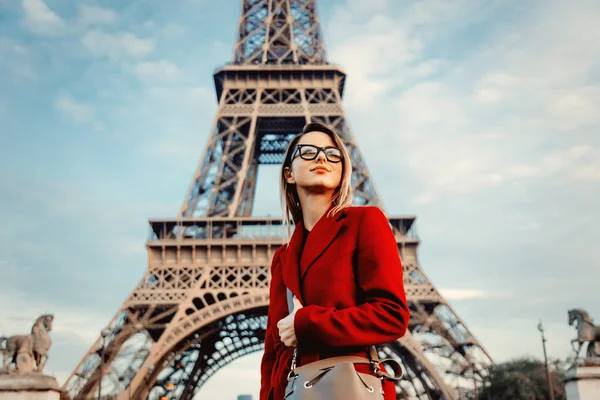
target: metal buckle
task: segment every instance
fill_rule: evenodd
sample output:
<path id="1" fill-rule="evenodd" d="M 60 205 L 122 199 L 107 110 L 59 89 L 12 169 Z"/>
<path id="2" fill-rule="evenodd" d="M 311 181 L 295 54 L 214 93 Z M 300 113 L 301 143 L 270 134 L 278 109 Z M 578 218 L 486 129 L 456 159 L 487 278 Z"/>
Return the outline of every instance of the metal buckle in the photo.
<path id="1" fill-rule="evenodd" d="M 297 347 L 295 347 L 293 353 L 293 355 L 291 365 L 291 369 L 292 371 L 296 369 L 297 355 Z"/>
<path id="2" fill-rule="evenodd" d="M 376 376 L 381 380 L 383 379 L 383 376 L 379 373 L 380 371 L 380 363 L 377 361 L 371 360 L 371 365 L 373 366 L 373 370 Z"/>

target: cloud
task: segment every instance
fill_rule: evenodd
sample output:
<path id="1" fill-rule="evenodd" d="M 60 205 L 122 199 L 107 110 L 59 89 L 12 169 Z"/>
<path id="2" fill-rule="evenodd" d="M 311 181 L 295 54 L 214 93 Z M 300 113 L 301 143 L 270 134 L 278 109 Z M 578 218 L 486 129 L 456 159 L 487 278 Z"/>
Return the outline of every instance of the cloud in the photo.
<path id="1" fill-rule="evenodd" d="M 137 59 L 142 58 L 151 53 L 154 49 L 154 42 L 150 39 L 142 39 L 131 33 L 108 34 L 98 30 L 93 30 L 86 33 L 81 40 L 85 48 L 92 54 L 99 57 L 106 57 L 114 61 L 118 61 L 124 58 L 133 59 Z"/>
<path id="2" fill-rule="evenodd" d="M 480 289 L 450 289 L 440 288 L 440 292 L 443 297 L 447 300 L 458 300 L 485 299 L 502 297 L 506 297 L 507 294 L 498 293 L 484 290 Z"/>
<path id="3" fill-rule="evenodd" d="M 30 82 L 39 77 L 34 67 L 35 54 L 32 53 L 31 49 L 20 42 L 13 39 L 5 38 L 0 38 L 0 69 L 2 72 L 0 79 L 4 78 L 8 80 L 9 84 L 19 84 L 25 82 Z"/>
<path id="4" fill-rule="evenodd" d="M 21 2 L 24 14 L 23 24 L 27 29 L 36 34 L 43 36 L 59 36 L 64 35 L 67 31 L 67 26 L 64 20 L 51 10 L 48 7 L 43 0 L 23 0 Z"/>
<path id="5" fill-rule="evenodd" d="M 421 45 L 418 41 L 411 40 L 393 19 L 378 15 L 366 22 L 366 26 L 371 27 L 364 35 L 352 35 L 352 40 L 344 41 L 332 49 L 330 59 L 349 71 L 350 81 L 347 89 L 346 104 L 356 107 L 370 107 L 392 87 L 401 83 L 404 79 L 403 75 L 394 70 L 397 65 L 406 63 L 414 59 Z M 343 32 L 359 30 L 359 26 L 344 25 Z M 346 15 L 346 11 L 339 11 L 340 16 L 336 16 L 336 20 L 351 18 Z"/>
<path id="6" fill-rule="evenodd" d="M 556 123 L 556 128 L 566 131 L 600 125 L 600 114 L 597 109 L 596 105 L 600 102 L 600 84 L 596 85 L 587 85 L 574 89 L 569 89 L 558 92 L 553 98 L 548 101 L 547 113 Z"/>
<path id="7" fill-rule="evenodd" d="M 169 23 L 163 27 L 162 32 L 163 35 L 170 38 L 178 38 L 184 36 L 186 32 L 186 28 L 182 25 L 177 23 L 171 22 Z"/>
<path id="8" fill-rule="evenodd" d="M 381 0 L 373 7 L 367 7 L 358 0 L 353 0 L 334 6 L 332 19 L 325 26 L 327 30 L 327 42 L 335 44 L 330 48 L 329 58 L 332 62 L 339 64 L 348 71 L 349 77 L 345 104 L 351 107 L 372 108 L 392 90 L 418 78 L 425 78 L 437 72 L 448 63 L 442 57 L 425 57 L 427 46 L 446 32 L 439 32 L 454 26 L 458 17 L 465 24 L 480 16 L 480 0 L 447 2 L 436 0 L 421 2 L 398 2 L 394 4 Z M 403 9 L 390 11 L 398 5 Z"/>
<path id="9" fill-rule="evenodd" d="M 216 111 L 215 91 L 204 86 L 182 85 L 173 87 L 151 86 L 147 90 L 151 98 L 165 105 L 173 106 L 178 109 L 188 109 L 195 110 L 199 109 L 212 111 Z"/>
<path id="10" fill-rule="evenodd" d="M 55 97 L 53 105 L 55 109 L 61 112 L 74 122 L 80 123 L 91 122 L 94 118 L 94 110 L 91 105 L 75 100 L 69 93 L 62 93 Z"/>
<path id="11" fill-rule="evenodd" d="M 132 151 L 142 164 L 148 163 L 167 164 L 179 176 L 187 174 L 196 167 L 211 129 L 211 124 L 217 109 L 214 91 L 206 87 L 183 84 L 165 85 L 158 85 L 148 84 L 145 90 L 145 97 L 134 110 L 127 110 L 131 119 L 144 118 L 149 108 L 159 107 L 163 116 L 152 123 L 152 129 L 153 135 L 138 143 Z M 202 129 L 198 133 L 198 125 Z M 186 191 L 187 187 L 181 189 Z"/>
<path id="12" fill-rule="evenodd" d="M 98 153 L 111 153 L 99 144 L 104 140 L 105 136 L 98 136 L 94 146 L 87 150 L 84 146 L 61 141 L 61 145 L 53 148 L 55 171 L 71 171 L 76 168 L 90 179 L 90 185 L 59 181 L 43 177 L 42 172 L 35 172 L 33 177 L 23 173 L 16 175 L 0 174 L 0 216 L 5 223 L 0 229 L 0 258 L 4 279 L 0 280 L 0 292 L 14 288 L 20 288 L 37 301 L 54 296 L 57 303 L 65 304 L 85 302 L 87 306 L 95 310 L 118 307 L 140 278 L 145 268 L 144 243 L 148 216 L 174 214 L 179 206 L 179 198 L 175 203 L 171 197 L 163 203 L 147 203 L 125 199 L 132 194 L 130 181 L 125 182 L 127 189 L 113 179 L 108 179 L 103 174 L 113 166 L 106 163 L 106 157 L 95 158 Z M 60 225 L 63 233 L 59 236 L 40 234 L 44 227 Z M 110 286 L 111 296 L 106 296 L 106 285 Z M 117 192 L 122 199 L 111 200 Z M 38 237 L 35 243 L 31 242 L 30 237 Z M 115 167 L 123 174 L 124 167 Z M 95 278 L 89 280 L 93 270 Z M 123 270 L 124 265 L 129 265 L 129 269 Z M 67 286 L 69 291 L 60 291 Z M 118 233 L 112 232 L 118 226 Z M 135 240 L 139 247 L 135 249 Z"/>
<path id="13" fill-rule="evenodd" d="M 24 15 L 22 23 L 29 31 L 42 36 L 63 36 L 69 34 L 81 34 L 90 26 L 108 25 L 113 23 L 117 20 L 118 14 L 113 10 L 100 7 L 95 5 L 85 4 L 77 4 L 77 18 L 72 21 L 67 21 L 49 8 L 43 0 L 21 0 Z"/>
<path id="14" fill-rule="evenodd" d="M 506 92 L 512 89 L 515 85 L 519 83 L 519 79 L 504 72 L 491 72 L 480 79 L 480 86 L 477 92 L 477 99 L 484 103 L 494 103 L 505 99 Z"/>
<path id="15" fill-rule="evenodd" d="M 482 17 L 476 11 L 484 6 L 479 1 L 459 1 L 450 3 L 435 0 L 409 4 L 398 18 L 388 11 L 356 11 L 354 1 L 335 9 L 331 31 L 333 38 L 333 59 L 348 70 L 346 105 L 354 114 L 373 109 L 378 116 L 369 129 L 402 153 L 385 158 L 390 169 L 409 169 L 421 187 L 412 197 L 414 204 L 433 204 L 447 194 L 465 194 L 502 187 L 517 178 L 525 176 L 549 179 L 552 175 L 540 172 L 550 163 L 564 163 L 551 169 L 570 172 L 571 183 L 596 179 L 593 151 L 582 161 L 568 156 L 566 148 L 585 146 L 598 147 L 590 135 L 600 127 L 600 115 L 595 106 L 600 100 L 600 85 L 594 80 L 592 71 L 600 65 L 599 58 L 590 55 L 590 46 L 574 41 L 575 37 L 591 36 L 593 43 L 600 45 L 599 35 L 594 31 L 592 14 L 600 18 L 600 7 L 589 3 L 586 8 L 570 7 L 567 3 L 543 7 L 536 3 L 523 10 L 527 18 L 516 20 L 509 30 L 503 26 L 481 33 L 485 43 L 454 58 L 438 56 L 439 46 L 462 34 L 461 30 L 479 22 Z M 503 6 L 488 4 L 483 9 L 483 16 L 508 12 Z M 540 146 L 541 141 L 560 143 L 560 147 Z M 556 25 L 558 18 L 565 23 Z M 533 30 L 531 20 L 537 21 Z M 458 50 L 460 43 L 452 42 Z"/>
<path id="16" fill-rule="evenodd" d="M 114 10 L 106 9 L 95 5 L 83 4 L 78 4 L 78 23 L 85 27 L 89 26 L 98 25 L 108 25 L 114 23 L 117 19 L 118 15 Z"/>
<path id="17" fill-rule="evenodd" d="M 158 84 L 163 83 L 171 83 L 180 79 L 183 75 L 182 69 L 170 61 L 162 60 L 153 62 L 148 61 L 144 62 L 140 62 L 134 65 L 129 67 L 130 71 L 141 80 L 148 83 Z"/>
<path id="18" fill-rule="evenodd" d="M 495 362 L 503 362 L 514 358 L 516 353 L 520 356 L 531 356 L 543 361 L 541 337 L 536 325 L 540 318 L 522 319 L 516 318 L 504 322 L 502 328 L 491 322 L 487 324 L 481 324 L 474 334 L 493 358 Z M 545 333 L 547 340 L 547 354 L 550 359 L 559 358 L 563 360 L 572 355 L 570 340 L 576 338 L 576 331 L 566 323 L 566 310 L 563 321 L 555 322 L 543 321 L 546 329 Z"/>
<path id="19" fill-rule="evenodd" d="M 508 165 L 507 172 L 517 178 L 537 178 L 542 177 L 556 179 L 565 179 L 572 182 L 581 181 L 600 181 L 600 149 L 594 147 L 589 145 L 575 145 L 567 149 L 559 150 L 544 156 L 535 163 L 531 164 Z"/>

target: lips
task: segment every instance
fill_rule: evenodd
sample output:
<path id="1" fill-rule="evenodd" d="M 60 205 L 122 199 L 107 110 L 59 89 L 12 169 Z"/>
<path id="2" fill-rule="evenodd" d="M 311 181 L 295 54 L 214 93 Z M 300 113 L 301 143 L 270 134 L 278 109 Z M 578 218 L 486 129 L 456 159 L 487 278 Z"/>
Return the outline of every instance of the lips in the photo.
<path id="1" fill-rule="evenodd" d="M 318 166 L 314 168 L 310 171 L 318 171 L 331 172 L 326 167 L 320 166 Z"/>

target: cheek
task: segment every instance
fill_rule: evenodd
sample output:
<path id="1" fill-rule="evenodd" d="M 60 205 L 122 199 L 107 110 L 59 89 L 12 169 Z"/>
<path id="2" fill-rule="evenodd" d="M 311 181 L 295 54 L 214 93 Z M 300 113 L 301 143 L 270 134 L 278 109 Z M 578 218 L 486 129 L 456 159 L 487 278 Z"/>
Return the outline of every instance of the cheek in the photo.
<path id="1" fill-rule="evenodd" d="M 304 172 L 302 167 L 299 162 L 295 162 L 292 164 L 292 168 L 291 168 L 293 176 L 296 180 L 300 177 L 301 178 Z"/>
<path id="2" fill-rule="evenodd" d="M 340 166 L 336 166 L 333 171 L 335 176 L 336 182 L 336 183 L 340 184 L 341 183 L 342 175 L 342 167 Z"/>

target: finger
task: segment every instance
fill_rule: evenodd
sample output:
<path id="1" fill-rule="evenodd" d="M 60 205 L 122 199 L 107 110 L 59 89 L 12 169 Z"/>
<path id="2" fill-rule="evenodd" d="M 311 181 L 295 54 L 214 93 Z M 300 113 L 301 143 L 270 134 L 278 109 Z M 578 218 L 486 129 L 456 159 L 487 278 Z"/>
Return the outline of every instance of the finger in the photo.
<path id="1" fill-rule="evenodd" d="M 285 334 L 281 336 L 281 341 L 288 347 L 291 340 L 290 336 L 286 334 Z"/>
<path id="2" fill-rule="evenodd" d="M 277 323 L 277 327 L 280 328 L 284 327 L 285 326 L 289 325 L 288 320 L 290 318 L 286 317 L 282 319 Z"/>
<path id="3" fill-rule="evenodd" d="M 279 325 L 278 323 L 278 329 L 281 330 L 287 329 L 289 328 L 291 324 L 287 321 L 281 321 Z"/>
<path id="4" fill-rule="evenodd" d="M 285 337 L 290 337 L 292 333 L 292 330 L 288 328 L 284 329 L 281 330 L 281 335 Z"/>
<path id="5" fill-rule="evenodd" d="M 289 335 L 287 330 L 281 330 L 279 334 L 280 338 L 284 338 L 288 336 Z"/>
<path id="6" fill-rule="evenodd" d="M 287 344 L 289 340 L 285 335 L 282 335 L 280 338 L 281 342 L 287 345 Z"/>
<path id="7" fill-rule="evenodd" d="M 286 339 L 286 343 L 285 341 L 286 346 L 291 347 L 298 345 L 297 344 L 297 339 L 293 335 L 287 338 Z"/>

